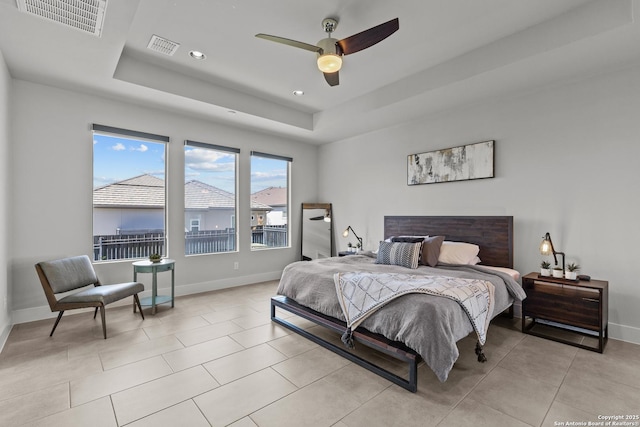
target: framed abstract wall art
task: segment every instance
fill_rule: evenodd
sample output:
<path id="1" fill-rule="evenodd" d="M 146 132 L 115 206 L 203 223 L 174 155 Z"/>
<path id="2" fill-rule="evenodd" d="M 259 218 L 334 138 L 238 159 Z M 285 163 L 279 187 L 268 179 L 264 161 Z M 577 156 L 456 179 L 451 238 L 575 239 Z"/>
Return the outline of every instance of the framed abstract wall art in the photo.
<path id="1" fill-rule="evenodd" d="M 408 155 L 407 164 L 407 185 L 413 185 L 491 178 L 494 178 L 494 140 L 428 152 Z"/>

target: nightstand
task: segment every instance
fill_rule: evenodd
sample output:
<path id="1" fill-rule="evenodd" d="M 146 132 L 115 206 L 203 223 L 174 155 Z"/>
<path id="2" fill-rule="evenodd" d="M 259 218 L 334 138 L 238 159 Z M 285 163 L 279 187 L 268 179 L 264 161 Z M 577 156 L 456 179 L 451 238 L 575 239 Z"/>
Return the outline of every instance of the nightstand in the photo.
<path id="1" fill-rule="evenodd" d="M 542 276 L 537 273 L 530 273 L 522 278 L 522 286 L 528 297 L 522 302 L 522 332 L 602 353 L 608 338 L 608 282 L 600 280 L 578 281 Z M 598 339 L 598 346 L 587 345 L 537 330 L 540 323 L 536 320 L 542 320 L 553 322 L 552 326 Z"/>

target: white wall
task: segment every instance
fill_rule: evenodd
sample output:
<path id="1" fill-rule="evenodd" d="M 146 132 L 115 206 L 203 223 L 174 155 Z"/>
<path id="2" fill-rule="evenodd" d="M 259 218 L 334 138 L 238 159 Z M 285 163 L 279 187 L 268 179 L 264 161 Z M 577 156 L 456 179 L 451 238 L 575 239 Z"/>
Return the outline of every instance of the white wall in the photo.
<path id="1" fill-rule="evenodd" d="M 167 157 L 168 171 L 168 210 L 169 256 L 176 260 L 176 293 L 184 294 L 278 278 L 285 265 L 299 258 L 301 203 L 315 200 L 317 192 L 317 147 L 310 145 L 138 106 L 14 79 L 12 87 L 13 120 L 13 197 L 12 204 L 14 237 L 11 244 L 10 271 L 13 278 L 13 321 L 17 323 L 51 315 L 34 269 L 37 261 L 92 252 L 92 138 L 90 126 L 95 123 L 171 136 Z M 239 195 L 238 224 L 247 224 L 240 228 L 239 252 L 184 257 L 184 151 L 182 142 L 186 139 L 238 147 L 241 151 L 239 161 Z M 291 210 L 294 221 L 291 227 L 291 248 L 251 252 L 249 228 L 250 218 L 250 150 L 293 157 Z M 103 282 L 127 281 L 132 279 L 131 261 L 97 264 L 96 269 Z M 160 288 L 169 286 L 169 275 L 159 275 Z M 236 260 L 239 264 L 239 270 L 232 269 Z"/>
<path id="2" fill-rule="evenodd" d="M 557 250 L 564 251 L 568 261 L 576 261 L 583 267 L 581 272 L 609 282 L 609 308 L 610 336 L 640 343 L 640 291 L 635 275 L 640 237 L 640 200 L 638 193 L 640 178 L 640 65 L 636 64 L 629 68 L 584 80 L 542 89 L 536 92 L 459 109 L 321 147 L 319 154 L 320 185 L 319 198 L 333 203 L 337 248 L 344 251 L 347 241 L 338 232 L 350 224 L 363 239 L 365 248 L 374 249 L 383 235 L 383 216 L 388 215 L 514 215 L 515 267 L 524 274 L 538 270 L 541 259 L 538 248 L 544 233 L 550 232 Z M 495 179 L 413 186 L 407 186 L 406 155 L 462 145 L 491 139 L 496 140 Z"/>
<path id="3" fill-rule="evenodd" d="M 11 78 L 0 50 L 0 349 L 1 349 L 9 333 L 11 326 L 11 319 L 9 309 L 9 288 L 10 278 L 8 266 L 9 262 L 10 221 L 10 199 L 11 183 L 10 178 L 11 172 L 9 127 L 10 119 L 9 113 Z"/>

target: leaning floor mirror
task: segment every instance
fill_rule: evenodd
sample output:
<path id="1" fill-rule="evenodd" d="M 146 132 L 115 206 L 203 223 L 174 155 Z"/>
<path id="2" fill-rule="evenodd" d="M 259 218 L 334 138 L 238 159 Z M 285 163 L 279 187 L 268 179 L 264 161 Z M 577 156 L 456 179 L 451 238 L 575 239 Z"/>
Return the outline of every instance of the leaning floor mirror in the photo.
<path id="1" fill-rule="evenodd" d="M 312 260 L 322 258 L 327 258 L 333 256 L 333 239 L 332 216 L 332 208 L 330 203 L 302 203 L 302 246 L 301 251 L 303 260 Z"/>

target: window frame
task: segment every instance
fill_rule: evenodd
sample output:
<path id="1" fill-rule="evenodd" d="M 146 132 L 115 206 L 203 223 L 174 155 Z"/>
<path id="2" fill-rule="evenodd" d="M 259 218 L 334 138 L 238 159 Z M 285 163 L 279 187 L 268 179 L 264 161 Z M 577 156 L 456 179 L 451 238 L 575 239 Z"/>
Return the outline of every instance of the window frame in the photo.
<path id="1" fill-rule="evenodd" d="M 169 243 L 168 204 L 168 184 L 167 186 L 169 146 L 170 140 L 168 136 L 133 130 L 98 124 L 94 123 L 91 127 L 92 135 L 92 141 L 95 141 L 95 134 L 100 135 L 139 142 L 144 142 L 158 144 L 162 144 L 163 148 L 163 186 L 164 198 L 162 222 L 163 221 L 162 256 L 168 256 L 170 250 Z M 95 142 L 92 146 L 92 238 L 93 241 L 92 246 L 93 257 L 92 262 L 97 263 L 122 262 L 129 262 L 141 259 L 147 258 L 156 246 L 151 244 L 149 248 L 143 248 L 142 252 L 136 256 L 120 258 L 103 259 L 105 256 L 97 257 L 101 250 L 96 253 L 95 230 L 95 201 L 94 196 L 96 187 L 94 187 L 95 173 Z M 125 181 L 128 179 L 124 179 L 107 185 L 115 184 L 117 182 Z M 121 228 L 117 227 L 117 235 L 119 235 Z"/>
<path id="2" fill-rule="evenodd" d="M 195 252 L 187 253 L 188 249 L 187 236 L 185 232 L 185 241 L 183 251 L 185 257 L 222 254 L 238 252 L 239 238 L 240 231 L 236 219 L 238 216 L 240 207 L 238 202 L 239 200 L 238 192 L 239 184 L 239 166 L 241 150 L 238 148 L 216 144 L 196 141 L 192 140 L 184 140 L 183 154 L 187 147 L 198 148 L 231 154 L 234 156 L 234 190 L 233 194 L 234 198 L 234 207 L 233 212 L 230 216 L 230 222 L 228 229 L 234 229 L 233 246 L 232 250 L 217 251 Z M 185 189 L 183 197 L 185 204 L 183 214 L 183 223 L 186 223 L 187 216 L 186 187 L 187 160 L 185 155 L 184 162 L 184 183 Z M 200 216 L 200 227 L 202 224 L 202 220 Z M 198 231 L 212 231 L 210 230 L 200 230 Z M 203 183 L 214 187 L 211 184 Z M 215 187 L 223 191 L 228 191 Z"/>
<path id="3" fill-rule="evenodd" d="M 291 173 L 293 161 L 292 157 L 285 156 L 256 151 L 250 151 L 250 194 L 249 208 L 251 212 L 251 221 L 249 225 L 251 230 L 251 236 L 250 243 L 251 251 L 257 251 L 281 249 L 291 249 L 291 232 L 292 226 L 289 220 L 289 212 L 291 205 Z M 253 157 L 259 157 L 268 159 L 286 161 L 286 187 L 287 191 L 286 200 L 286 215 L 282 216 L 286 221 L 286 245 L 282 246 L 254 246 L 253 237 L 254 217 L 268 216 L 265 214 L 254 214 L 251 205 L 254 192 L 253 189 Z"/>

